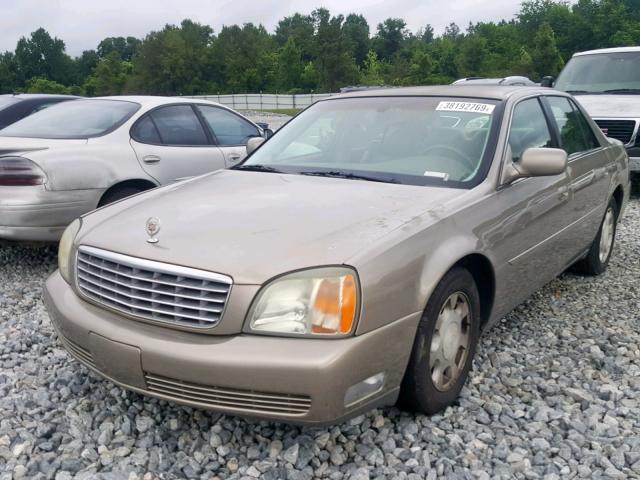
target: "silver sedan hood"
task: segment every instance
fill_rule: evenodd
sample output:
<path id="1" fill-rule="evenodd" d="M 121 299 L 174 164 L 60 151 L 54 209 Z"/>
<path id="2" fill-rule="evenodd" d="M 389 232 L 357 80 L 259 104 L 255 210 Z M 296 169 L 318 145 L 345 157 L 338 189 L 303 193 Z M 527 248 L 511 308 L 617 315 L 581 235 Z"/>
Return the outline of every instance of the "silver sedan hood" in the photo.
<path id="1" fill-rule="evenodd" d="M 128 255 L 231 275 L 236 284 L 260 284 L 279 274 L 307 267 L 341 264 L 369 247 L 385 235 L 410 221 L 418 221 L 420 215 L 465 192 L 457 189 L 411 186 L 353 180 L 226 170 L 180 184 L 173 185 L 129 199 L 86 216 L 77 243 L 96 247 Z M 158 218 L 161 226 L 157 244 L 148 244 L 145 223 L 150 216 Z"/>

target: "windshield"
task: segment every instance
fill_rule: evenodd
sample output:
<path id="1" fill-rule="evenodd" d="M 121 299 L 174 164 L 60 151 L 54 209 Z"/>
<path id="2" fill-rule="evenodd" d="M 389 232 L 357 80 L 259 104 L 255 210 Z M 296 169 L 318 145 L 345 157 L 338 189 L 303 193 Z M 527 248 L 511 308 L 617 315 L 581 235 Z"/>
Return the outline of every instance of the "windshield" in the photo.
<path id="1" fill-rule="evenodd" d="M 102 135 L 116 128 L 123 123 L 140 108 L 139 104 L 127 101 L 111 100 L 78 100 L 70 102 L 63 102 L 37 112 L 15 123 L 0 131 L 0 136 L 64 139 L 88 138 Z"/>
<path id="2" fill-rule="evenodd" d="M 497 101 L 482 99 L 431 97 L 389 97 L 371 98 L 345 98 L 319 102 L 297 116 L 250 157 L 239 169 L 270 171 L 420 185 L 438 185 L 458 187 L 469 187 L 479 182 L 484 175 L 485 158 L 493 125 Z"/>
<path id="3" fill-rule="evenodd" d="M 593 54 L 573 57 L 564 68 L 556 82 L 555 87 L 559 90 L 577 94 L 600 93 L 640 93 L 640 52 L 623 52 L 619 53 L 611 53 Z"/>

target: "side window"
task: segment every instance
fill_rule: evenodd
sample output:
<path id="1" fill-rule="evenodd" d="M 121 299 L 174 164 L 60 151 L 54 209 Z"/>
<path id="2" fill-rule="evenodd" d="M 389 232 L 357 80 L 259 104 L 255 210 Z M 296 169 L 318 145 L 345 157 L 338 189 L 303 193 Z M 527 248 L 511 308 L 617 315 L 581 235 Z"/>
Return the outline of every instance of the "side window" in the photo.
<path id="1" fill-rule="evenodd" d="M 552 146 L 552 140 L 548 125 L 543 111 L 538 99 L 532 98 L 518 103 L 515 107 L 512 116 L 511 126 L 509 134 L 509 142 L 514 163 L 519 161 L 523 152 L 529 148 L 540 148 Z"/>
<path id="2" fill-rule="evenodd" d="M 257 128 L 237 115 L 220 108 L 209 106 L 198 105 L 197 107 L 214 133 L 218 141 L 218 144 L 223 146 L 240 145 L 246 145 L 250 137 L 261 136 Z"/>
<path id="3" fill-rule="evenodd" d="M 200 146 L 209 144 L 207 137 L 201 123 L 190 105 L 173 105 L 154 110 L 149 114 L 152 118 L 154 122 L 161 140 L 161 143 L 165 145 L 186 146 Z"/>
<path id="4" fill-rule="evenodd" d="M 145 115 L 136 122 L 131 132 L 133 139 L 139 142 L 149 144 L 163 144 L 155 124 L 149 115 Z"/>
<path id="5" fill-rule="evenodd" d="M 560 134 L 561 147 L 566 151 L 568 155 L 588 150 L 593 147 L 588 144 L 583 129 L 580 124 L 579 117 L 580 112 L 574 109 L 567 98 L 554 96 L 549 96 L 547 100 L 550 106 Z"/>
<path id="6" fill-rule="evenodd" d="M 585 142 L 588 149 L 598 148 L 601 146 L 599 141 L 595 135 L 592 128 L 584 114 L 580 110 L 577 106 L 574 101 L 568 100 L 576 113 L 576 117 L 585 137 Z"/>

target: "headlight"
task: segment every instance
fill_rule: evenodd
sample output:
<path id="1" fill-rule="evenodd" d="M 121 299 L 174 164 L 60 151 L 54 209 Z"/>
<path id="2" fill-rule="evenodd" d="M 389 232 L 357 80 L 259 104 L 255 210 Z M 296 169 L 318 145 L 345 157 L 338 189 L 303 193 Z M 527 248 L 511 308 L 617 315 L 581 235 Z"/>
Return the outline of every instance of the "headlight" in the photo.
<path id="1" fill-rule="evenodd" d="M 349 268 L 337 267 L 328 267 L 297 272 L 283 276 L 273 281 L 262 290 L 254 302 L 249 313 L 249 326 L 253 332 L 276 333 L 298 335 L 342 337 L 350 334 L 354 331 L 359 302 L 359 288 L 355 271 Z"/>
<path id="2" fill-rule="evenodd" d="M 61 275 L 67 283 L 71 283 L 71 258 L 73 243 L 77 234 L 80 229 L 81 223 L 81 219 L 76 219 L 66 228 L 59 242 L 58 257 L 58 264 Z"/>

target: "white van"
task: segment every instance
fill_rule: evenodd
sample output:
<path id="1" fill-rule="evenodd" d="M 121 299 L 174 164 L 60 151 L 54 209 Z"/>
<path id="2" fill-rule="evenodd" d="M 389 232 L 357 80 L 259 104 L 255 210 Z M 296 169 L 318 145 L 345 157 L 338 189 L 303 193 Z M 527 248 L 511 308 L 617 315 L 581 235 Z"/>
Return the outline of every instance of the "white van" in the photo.
<path id="1" fill-rule="evenodd" d="M 640 172 L 640 137 L 638 133 L 640 122 L 640 47 L 622 47 L 588 51 L 574 54 L 562 71 L 555 83 L 555 88 L 573 94 L 600 127 L 607 136 L 620 140 L 626 147 L 630 160 L 631 171 Z"/>

